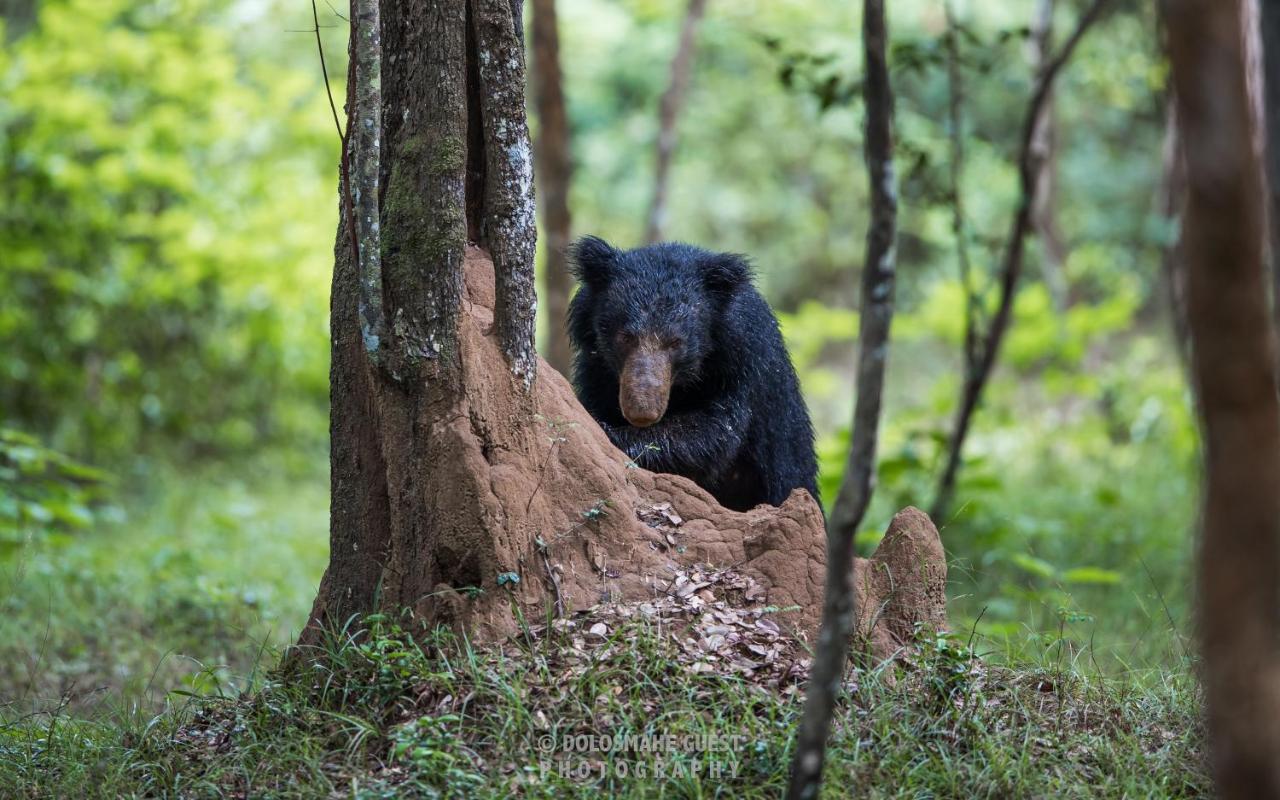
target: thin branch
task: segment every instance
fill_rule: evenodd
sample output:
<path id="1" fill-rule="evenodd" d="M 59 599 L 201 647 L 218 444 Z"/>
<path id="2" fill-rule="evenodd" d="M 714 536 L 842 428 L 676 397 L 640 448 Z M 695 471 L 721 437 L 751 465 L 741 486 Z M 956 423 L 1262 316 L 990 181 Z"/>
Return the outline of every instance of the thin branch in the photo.
<path id="1" fill-rule="evenodd" d="M 355 213 L 350 190 L 350 171 L 349 142 L 341 126 L 329 79 L 315 0 L 311 0 L 315 37 L 327 95 L 341 147 L 340 164 L 340 209 L 345 218 L 351 241 L 353 263 L 359 267 L 360 252 Z M 351 59 L 348 66 L 348 107 L 351 108 L 351 97 L 355 84 L 355 60 Z M 355 28 L 351 27 L 351 46 L 354 46 Z"/>
<path id="2" fill-rule="evenodd" d="M 948 105 L 950 164 L 950 186 L 952 213 L 952 231 L 962 289 L 965 295 L 964 318 L 964 372 L 966 376 L 974 372 L 977 360 L 977 346 L 980 309 L 977 291 L 973 283 L 972 264 L 969 252 L 966 216 L 963 192 L 963 177 L 965 157 L 962 110 L 963 100 L 963 79 L 959 50 L 959 33 L 952 2 L 948 0 L 944 5 L 947 29 L 946 40 L 948 87 Z"/>
<path id="3" fill-rule="evenodd" d="M 325 0 L 325 4 L 336 17 L 344 21 L 349 23 L 348 17 L 344 16 L 339 12 L 336 9 L 329 0 Z"/>
<path id="4" fill-rule="evenodd" d="M 961 461 L 963 445 L 984 389 L 992 371 L 1011 317 L 1013 301 L 1023 265 L 1025 241 L 1032 228 L 1032 211 L 1042 155 L 1033 145 L 1037 123 L 1057 77 L 1089 29 L 1099 20 L 1112 0 L 1096 0 L 1082 15 L 1071 35 L 1054 58 L 1045 63 L 1039 75 L 1024 118 L 1019 149 L 1020 199 L 1008 236 L 1000 270 L 1000 294 L 996 312 L 979 344 L 979 357 L 972 373 L 965 376 L 960 402 L 950 438 L 946 462 L 930 514 L 935 519 L 943 518 L 950 503 Z"/>
<path id="5" fill-rule="evenodd" d="M 311 4 L 313 13 L 314 29 L 321 68 L 328 99 L 336 129 L 340 140 L 345 144 L 345 135 L 342 129 L 336 107 L 327 70 L 327 65 L 323 47 L 320 24 L 318 18 L 318 12 L 315 0 L 312 0 Z"/>
<path id="6" fill-rule="evenodd" d="M 887 36 L 884 0 L 864 0 L 863 37 L 865 60 L 864 100 L 866 109 L 865 160 L 869 171 L 871 214 L 862 286 L 857 391 L 852 440 L 843 481 L 827 526 L 827 581 L 819 645 L 807 690 L 805 710 L 795 752 L 788 798 L 815 798 L 820 788 L 827 740 L 845 666 L 856 615 L 852 570 L 855 532 L 865 514 L 874 489 L 877 442 L 894 299 L 897 193 L 893 162 L 893 96 L 886 55 Z"/>

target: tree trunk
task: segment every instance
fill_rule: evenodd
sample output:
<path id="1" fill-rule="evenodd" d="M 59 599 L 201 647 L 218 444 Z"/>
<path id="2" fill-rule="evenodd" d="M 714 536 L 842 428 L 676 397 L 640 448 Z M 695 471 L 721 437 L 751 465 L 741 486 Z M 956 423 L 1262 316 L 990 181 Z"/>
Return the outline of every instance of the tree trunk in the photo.
<path id="1" fill-rule="evenodd" d="M 669 85 L 660 99 L 659 110 L 659 126 L 656 149 L 654 192 L 646 223 L 645 240 L 648 244 L 665 239 L 668 215 L 669 174 L 677 136 L 677 121 L 692 72 L 698 27 L 705 11 L 706 0 L 689 0 L 676 51 L 671 63 Z"/>
<path id="2" fill-rule="evenodd" d="M 1269 272 L 1272 285 L 1273 316 L 1280 321 L 1280 5 L 1269 1 L 1261 3 L 1259 18 L 1263 69 L 1263 111 L 1267 183 L 1268 239 Z"/>
<path id="3" fill-rule="evenodd" d="M 465 528 L 482 517 L 476 496 L 431 476 L 457 474 L 449 465 L 465 458 L 473 437 L 457 436 L 457 412 L 466 406 L 466 372 L 459 331 L 463 290 L 464 249 L 470 231 L 488 248 L 495 265 L 495 327 L 507 369 L 507 400 L 525 404 L 534 373 L 532 326 L 534 312 L 532 170 L 523 105 L 523 52 L 511 4 L 502 0 L 387 0 L 380 11 L 376 0 L 353 0 L 348 132 L 352 215 L 344 215 L 339 226 L 331 304 L 331 561 L 321 585 L 303 643 L 314 642 L 323 624 L 342 625 L 350 615 L 380 608 L 409 608 L 430 615 L 432 586 L 473 584 L 495 556 L 493 547 Z"/>
<path id="4" fill-rule="evenodd" d="M 843 481 L 827 524 L 827 576 L 821 634 L 806 697 L 805 711 L 793 759 L 789 798 L 816 798 L 820 789 L 827 739 L 844 673 L 856 614 L 852 567 L 855 534 L 869 504 L 874 489 L 878 432 L 894 299 L 897 192 L 893 161 L 893 96 L 887 59 L 887 28 L 883 0 L 863 0 L 863 19 L 865 131 L 865 160 L 869 174 L 871 213 L 862 283 L 857 394 L 851 443 Z"/>
<path id="5" fill-rule="evenodd" d="M 535 155 L 545 237 L 544 294 L 547 309 L 548 329 L 546 360 L 559 372 L 567 375 L 572 360 L 566 328 L 566 318 L 572 283 L 567 261 L 567 250 L 571 235 L 569 200 L 572 172 L 570 137 L 560 60 L 556 0 L 533 0 L 532 31 L 534 93 L 538 124 Z"/>
<path id="6" fill-rule="evenodd" d="M 5 23 L 5 38 L 7 42 L 13 42 L 29 31 L 36 21 L 39 9 L 39 0 L 0 0 L 0 17 Z"/>
<path id="7" fill-rule="evenodd" d="M 1038 152 L 1038 174 L 1032 212 L 1033 226 L 1041 247 L 1043 276 L 1056 308 L 1060 311 L 1070 306 L 1070 295 L 1065 273 L 1067 247 L 1057 221 L 1058 126 L 1054 94 L 1051 90 L 1037 120 L 1031 146 Z M 1046 67 L 1052 55 L 1054 0 L 1037 0 L 1030 31 L 1030 47 L 1033 70 L 1038 74 Z"/>
<path id="8" fill-rule="evenodd" d="M 1268 307 L 1269 282 L 1264 270 L 1264 202 L 1260 163 L 1254 146 L 1239 0 L 1218 0 L 1212 3 L 1166 0 L 1164 10 L 1187 177 L 1187 193 L 1182 242 L 1188 280 L 1188 317 L 1192 346 L 1192 372 L 1204 441 L 1205 477 L 1199 556 L 1199 618 L 1212 764 L 1220 795 L 1227 798 L 1280 798 L 1280 559 L 1280 404 L 1276 392 L 1275 332 Z"/>

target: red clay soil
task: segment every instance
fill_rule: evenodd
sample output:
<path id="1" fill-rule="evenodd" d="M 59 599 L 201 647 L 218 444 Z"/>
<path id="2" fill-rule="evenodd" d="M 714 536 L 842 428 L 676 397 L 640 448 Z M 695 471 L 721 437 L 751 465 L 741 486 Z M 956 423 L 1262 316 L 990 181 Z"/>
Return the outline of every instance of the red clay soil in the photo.
<path id="1" fill-rule="evenodd" d="M 797 489 L 781 507 L 761 506 L 743 513 L 722 509 L 708 493 L 685 478 L 637 469 L 611 442 L 577 401 L 567 380 L 541 360 L 531 399 L 514 382 L 492 333 L 494 294 L 492 264 L 482 251 L 469 247 L 466 260 L 467 292 L 459 339 L 467 396 L 431 426 L 430 505 L 438 511 L 435 540 L 395 554 L 400 567 L 387 573 L 388 584 L 413 583 L 413 574 L 443 576 L 424 591 L 389 584 L 387 594 L 426 618 L 459 626 L 481 639 L 508 635 L 516 629 L 516 606 L 526 620 L 535 621 L 609 602 L 636 602 L 671 593 L 676 575 L 696 565 L 732 569 L 753 579 L 753 595 L 742 602 L 775 607 L 774 621 L 813 642 L 821 612 L 826 570 L 824 516 L 807 492 Z M 860 626 L 875 657 L 888 657 L 911 637 L 917 623 L 945 628 L 946 561 L 937 530 L 924 512 L 908 507 L 897 514 L 875 555 L 856 564 Z"/>

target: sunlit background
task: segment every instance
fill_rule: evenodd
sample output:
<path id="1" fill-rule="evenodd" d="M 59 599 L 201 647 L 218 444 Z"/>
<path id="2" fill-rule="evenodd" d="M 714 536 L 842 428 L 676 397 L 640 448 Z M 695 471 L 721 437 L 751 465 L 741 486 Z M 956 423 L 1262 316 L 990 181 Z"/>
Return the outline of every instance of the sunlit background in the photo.
<path id="1" fill-rule="evenodd" d="M 64 697 L 81 710 L 248 680 L 302 624 L 327 558 L 328 291 L 337 216 L 338 144 L 308 3 L 213 0 L 2 0 L 6 45 L 0 52 L 0 667 L 0 704 Z M 1066 256 L 1055 265 L 1034 240 L 1001 364 L 976 423 L 950 518 L 938 520 L 952 561 L 952 622 L 988 654 L 1093 660 L 1101 670 L 1153 674 L 1184 659 L 1198 439 L 1169 318 L 1162 265 L 1174 229 L 1162 215 L 1164 82 L 1151 3 L 1127 4 L 1090 34 L 1058 84 L 1053 212 Z M 832 499 L 841 476 L 852 406 L 857 290 L 867 224 L 857 4 L 711 0 L 702 30 L 672 175 L 671 237 L 750 255 L 782 323 L 818 429 L 824 495 Z M 868 551 L 897 507 L 930 504 L 959 390 L 964 299 L 952 226 L 947 88 L 941 3 L 901 0 L 890 5 L 901 199 L 898 295 L 878 491 L 859 543 Z M 657 109 L 685 5 L 668 0 L 561 0 L 560 22 L 576 171 L 571 196 L 575 234 L 595 233 L 623 246 L 638 244 L 652 188 Z M 1015 150 L 1032 78 L 1026 35 L 1032 2 L 958 2 L 965 88 L 963 197 L 977 285 L 988 289 L 1016 200 Z M 317 11 L 331 89 L 342 110 L 347 24 L 323 0 Z M 1064 28 L 1076 11 L 1059 2 Z"/>

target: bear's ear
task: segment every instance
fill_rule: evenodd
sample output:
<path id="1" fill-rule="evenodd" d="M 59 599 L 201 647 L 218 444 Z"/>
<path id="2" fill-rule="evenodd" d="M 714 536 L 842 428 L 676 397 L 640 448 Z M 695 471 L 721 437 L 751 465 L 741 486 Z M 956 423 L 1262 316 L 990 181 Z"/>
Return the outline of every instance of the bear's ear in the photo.
<path id="1" fill-rule="evenodd" d="M 704 282 L 708 289 L 714 292 L 727 294 L 731 293 L 749 281 L 751 273 L 750 264 L 744 256 L 731 253 L 712 254 L 701 263 L 701 268 Z"/>
<path id="2" fill-rule="evenodd" d="M 594 236 L 585 236 L 578 240 L 570 247 L 569 254 L 574 276 L 582 283 L 594 289 L 601 289 L 608 285 L 619 252 L 602 239 Z"/>

